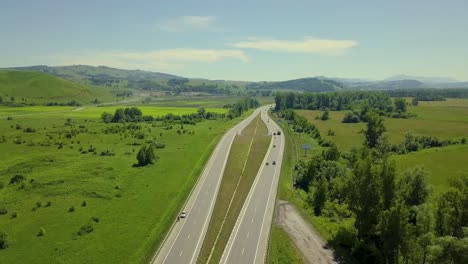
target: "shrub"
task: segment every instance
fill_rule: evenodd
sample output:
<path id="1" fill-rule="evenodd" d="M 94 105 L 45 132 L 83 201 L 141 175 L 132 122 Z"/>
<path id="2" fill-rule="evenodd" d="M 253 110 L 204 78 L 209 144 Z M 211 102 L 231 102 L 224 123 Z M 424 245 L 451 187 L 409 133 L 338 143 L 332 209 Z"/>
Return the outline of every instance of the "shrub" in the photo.
<path id="1" fill-rule="evenodd" d="M 8 237 L 6 233 L 2 231 L 0 231 L 0 249 L 4 249 L 8 248 L 9 244 L 8 239 Z"/>
<path id="2" fill-rule="evenodd" d="M 41 227 L 37 235 L 39 237 L 45 236 L 46 232 L 45 229 Z"/>
<path id="3" fill-rule="evenodd" d="M 82 207 L 86 207 L 87 206 L 87 202 L 85 201 L 83 201 L 81 205 Z"/>
<path id="4" fill-rule="evenodd" d="M 3 207 L 1 208 L 0 209 L 0 215 L 3 215 L 8 213 L 8 211 Z"/>
<path id="5" fill-rule="evenodd" d="M 93 217 L 95 216 L 91 217 L 91 220 L 97 223 L 99 223 L 100 219 L 97 217 Z"/>
<path id="6" fill-rule="evenodd" d="M 11 178 L 10 181 L 10 185 L 13 184 L 20 183 L 26 179 L 25 177 L 19 174 L 17 174 Z"/>
<path id="7" fill-rule="evenodd" d="M 157 149 L 165 148 L 165 144 L 163 143 L 156 143 L 155 146 Z"/>
<path id="8" fill-rule="evenodd" d="M 71 206 L 68 211 L 69 212 L 74 212 L 75 210 L 74 206 Z"/>
<path id="9" fill-rule="evenodd" d="M 18 213 L 14 212 L 11 214 L 11 217 L 12 219 L 17 218 L 17 214 Z"/>
<path id="10" fill-rule="evenodd" d="M 37 203 L 36 201 L 36 205 L 38 208 L 42 206 L 42 204 L 39 200 Z"/>
<path id="11" fill-rule="evenodd" d="M 0 189 L 4 188 L 4 183 L 2 182 L 0 182 Z"/>
<path id="12" fill-rule="evenodd" d="M 8 115 L 7 120 L 13 120 L 13 117 L 9 116 Z"/>
<path id="13" fill-rule="evenodd" d="M 86 224 L 80 228 L 78 232 L 76 233 L 81 236 L 91 233 L 94 229 L 91 223 L 88 223 Z"/>
<path id="14" fill-rule="evenodd" d="M 49 201 L 48 201 L 45 206 L 46 207 L 50 207 L 51 206 L 51 202 Z"/>

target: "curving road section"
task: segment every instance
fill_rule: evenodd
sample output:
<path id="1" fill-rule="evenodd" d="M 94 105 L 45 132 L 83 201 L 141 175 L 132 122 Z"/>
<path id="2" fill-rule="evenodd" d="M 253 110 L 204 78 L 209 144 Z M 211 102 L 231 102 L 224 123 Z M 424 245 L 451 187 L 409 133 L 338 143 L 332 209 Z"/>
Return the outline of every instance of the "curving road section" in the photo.
<path id="1" fill-rule="evenodd" d="M 182 219 L 175 224 L 156 254 L 150 263 L 161 263 L 182 264 L 195 263 L 201 247 L 210 220 L 225 167 L 229 154 L 231 146 L 236 134 L 240 133 L 259 113 L 262 113 L 262 119 L 265 119 L 263 115 L 268 107 L 264 106 L 255 110 L 250 116 L 229 130 L 221 139 L 213 152 L 183 210 L 187 213 L 187 218 Z"/>
<path id="2" fill-rule="evenodd" d="M 274 210 L 284 148 L 284 134 L 273 137 L 269 148 L 244 205 L 222 256 L 220 263 L 224 264 L 231 263 L 241 263 L 245 264 L 254 263 L 265 263 L 267 251 L 268 241 Z M 269 118 L 266 111 L 262 110 L 262 118 L 267 126 L 271 134 L 281 130 L 279 126 Z M 272 165 L 274 160 L 277 165 Z M 269 165 L 265 165 L 268 161 Z"/>

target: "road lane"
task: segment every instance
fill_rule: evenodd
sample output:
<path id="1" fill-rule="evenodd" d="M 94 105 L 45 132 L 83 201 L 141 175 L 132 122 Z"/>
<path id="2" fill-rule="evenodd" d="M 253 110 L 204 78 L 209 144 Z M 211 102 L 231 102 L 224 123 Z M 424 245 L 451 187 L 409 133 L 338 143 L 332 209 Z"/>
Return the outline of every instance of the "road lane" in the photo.
<path id="1" fill-rule="evenodd" d="M 183 209 L 187 214 L 187 218 L 181 220 L 173 226 L 173 228 L 151 263 L 195 263 L 203 241 L 214 206 L 220 184 L 231 146 L 236 134 L 240 133 L 261 111 L 265 111 L 266 107 L 262 107 L 257 109 L 247 118 L 229 130 L 221 139 L 210 158 L 191 195 Z"/>
<path id="2" fill-rule="evenodd" d="M 284 150 L 284 133 L 273 137 L 268 151 L 254 183 L 249 193 L 222 257 L 220 263 L 224 264 L 227 263 L 264 263 L 266 255 L 269 235 L 273 214 L 277 189 L 281 168 L 282 158 Z M 274 132 L 280 131 L 280 127 L 272 120 L 270 120 L 266 112 L 262 112 L 262 118 L 265 122 L 270 132 Z M 272 165 L 274 160 L 277 165 Z M 267 161 L 270 165 L 265 165 Z"/>

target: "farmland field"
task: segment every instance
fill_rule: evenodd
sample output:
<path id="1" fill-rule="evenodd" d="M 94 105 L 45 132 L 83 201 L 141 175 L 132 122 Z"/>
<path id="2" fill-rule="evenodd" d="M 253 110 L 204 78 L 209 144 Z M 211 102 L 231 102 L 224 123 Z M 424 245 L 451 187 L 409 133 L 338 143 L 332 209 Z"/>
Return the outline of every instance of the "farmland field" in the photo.
<path id="1" fill-rule="evenodd" d="M 134 130 L 122 128 L 124 124 L 105 124 L 100 119 L 100 114 L 104 111 L 112 112 L 118 106 L 106 107 L 92 107 L 76 111 L 69 107 L 42 107 L 0 108 L 1 117 L 12 116 L 12 120 L 0 117 L 0 207 L 7 213 L 0 215 L 0 228 L 9 235 L 10 249 L 0 251 L 0 259 L 6 263 L 140 263 L 146 262 L 167 231 L 197 178 L 206 160 L 222 134 L 238 120 L 206 120 L 194 125 L 169 125 L 158 122 L 139 123 L 140 127 Z M 141 145 L 148 141 L 166 144 L 164 148 L 156 149 L 156 154 L 161 158 L 153 165 L 142 167 L 132 167 L 137 161 L 135 157 Z M 143 114 L 157 116 L 169 113 L 180 114 L 196 112 L 196 108 L 178 108 L 142 106 Z M 226 109 L 206 109 L 223 113 Z"/>

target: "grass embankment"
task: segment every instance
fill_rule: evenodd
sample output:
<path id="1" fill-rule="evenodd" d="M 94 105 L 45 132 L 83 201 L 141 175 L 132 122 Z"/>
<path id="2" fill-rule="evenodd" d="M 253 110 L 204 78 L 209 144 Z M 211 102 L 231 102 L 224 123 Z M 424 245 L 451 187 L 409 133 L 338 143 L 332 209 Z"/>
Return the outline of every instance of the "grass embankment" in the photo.
<path id="1" fill-rule="evenodd" d="M 279 226 L 273 225 L 271 230 L 270 237 L 269 253 L 267 256 L 267 264 L 286 264 L 303 263 L 299 250 L 295 245 L 287 233 Z"/>
<path id="2" fill-rule="evenodd" d="M 419 102 L 419 106 L 408 106 L 408 112 L 417 114 L 417 117 L 406 119 L 386 118 L 384 123 L 386 128 L 390 143 L 397 144 L 403 141 L 406 132 L 411 132 L 415 135 L 437 137 L 441 139 L 454 139 L 459 140 L 463 137 L 468 137 L 468 99 L 447 99 L 447 101 L 435 102 Z M 301 114 L 318 127 L 323 137 L 336 143 L 340 150 L 349 150 L 353 147 L 361 147 L 364 141 L 364 135 L 358 132 L 365 128 L 365 123 L 341 123 L 346 111 L 330 111 L 330 120 L 324 121 L 314 119 L 323 113 L 323 111 L 309 110 L 298 110 L 297 113 Z M 335 132 L 335 136 L 328 136 L 329 128 Z"/>
<path id="3" fill-rule="evenodd" d="M 272 136 L 268 136 L 268 130 L 259 115 L 250 125 L 245 128 L 241 135 L 237 135 L 232 145 L 215 206 L 200 254 L 198 259 L 198 263 L 218 263 L 220 259 L 236 221 L 266 153 Z"/>
<path id="4" fill-rule="evenodd" d="M 5 208 L 8 213 L 0 215 L 0 229 L 7 233 L 10 243 L 9 248 L 0 251 L 0 260 L 7 263 L 146 263 L 168 230 L 197 179 L 202 168 L 221 135 L 239 119 L 228 121 L 224 120 L 204 121 L 195 125 L 173 125 L 172 129 L 161 122 L 138 123 L 141 127 L 135 131 L 124 129 L 117 132 L 104 133 L 104 130 L 117 127 L 123 128 L 123 124 L 104 124 L 94 111 L 80 112 L 66 114 L 47 113 L 31 116 L 21 116 L 21 112 L 12 120 L 0 119 L 0 140 L 5 142 L 0 143 L 0 208 Z M 141 144 L 154 139 L 158 142 L 165 143 L 165 148 L 157 149 L 156 153 L 160 158 L 154 165 L 135 168 L 136 156 Z M 19 174 L 26 178 L 21 183 L 10 184 L 10 179 Z M 116 156 L 101 156 L 107 149 Z M 36 236 L 42 227 L 46 235 Z M 33 128 L 36 132 L 26 133 L 25 128 Z M 78 236 L 78 231 L 83 227 L 87 231 Z M 157 107 L 151 113 L 158 115 Z M 184 157 L 183 163 L 179 158 Z"/>

